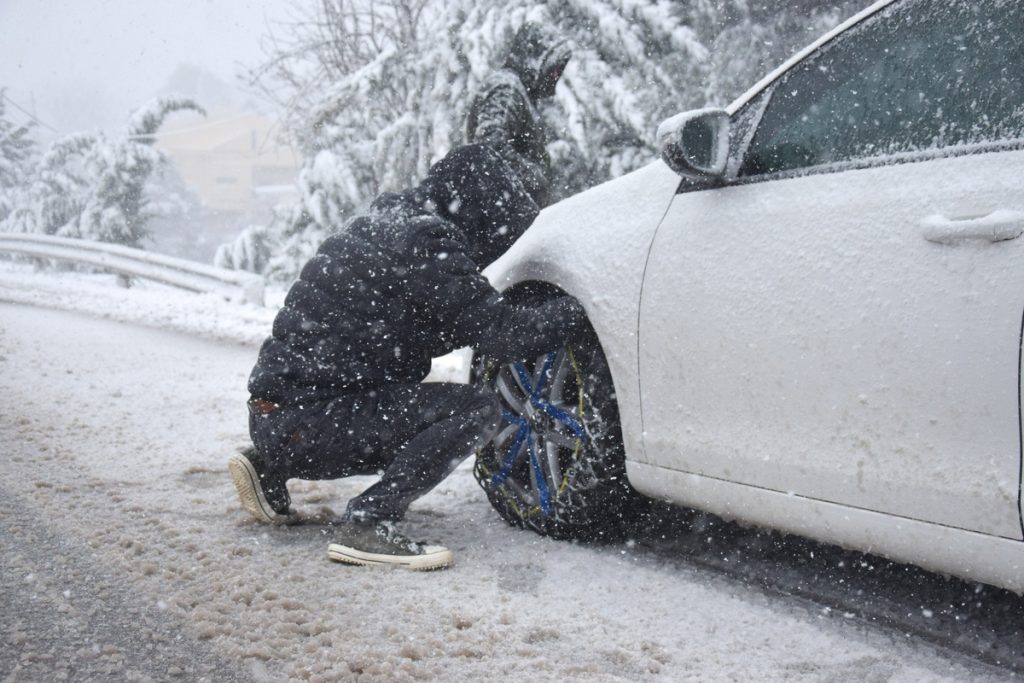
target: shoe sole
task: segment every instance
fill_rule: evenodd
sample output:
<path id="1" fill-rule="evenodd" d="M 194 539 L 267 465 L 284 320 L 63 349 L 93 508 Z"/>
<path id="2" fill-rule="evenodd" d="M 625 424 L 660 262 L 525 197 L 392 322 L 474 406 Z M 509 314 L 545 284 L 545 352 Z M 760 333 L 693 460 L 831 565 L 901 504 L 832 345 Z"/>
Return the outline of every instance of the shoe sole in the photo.
<path id="1" fill-rule="evenodd" d="M 328 556 L 330 560 L 352 565 L 369 566 L 390 566 L 422 571 L 441 569 L 451 566 L 453 562 L 452 554 L 447 548 L 418 555 L 404 556 L 369 553 L 347 546 L 339 544 L 328 544 Z"/>
<path id="2" fill-rule="evenodd" d="M 288 524 L 295 515 L 282 515 L 274 511 L 268 502 L 259 483 L 259 478 L 254 468 L 248 459 L 241 455 L 232 455 L 228 462 L 228 468 L 240 500 L 243 509 L 259 521 L 272 524 Z"/>

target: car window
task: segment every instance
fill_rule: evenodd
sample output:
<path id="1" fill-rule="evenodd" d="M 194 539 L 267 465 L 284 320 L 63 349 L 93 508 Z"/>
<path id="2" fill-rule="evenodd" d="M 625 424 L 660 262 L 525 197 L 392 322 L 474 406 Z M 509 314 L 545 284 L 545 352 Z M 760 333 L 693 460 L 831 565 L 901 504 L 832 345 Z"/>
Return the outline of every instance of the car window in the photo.
<path id="1" fill-rule="evenodd" d="M 737 175 L 744 150 L 748 147 L 763 111 L 769 91 L 762 90 L 735 112 L 730 119 L 729 156 L 727 176 L 732 178 Z"/>
<path id="2" fill-rule="evenodd" d="M 830 163 L 979 142 L 1024 138 L 1024 6 L 1017 0 L 910 0 L 883 11 L 798 65 L 776 86 L 741 166 L 740 176 L 777 172 Z"/>

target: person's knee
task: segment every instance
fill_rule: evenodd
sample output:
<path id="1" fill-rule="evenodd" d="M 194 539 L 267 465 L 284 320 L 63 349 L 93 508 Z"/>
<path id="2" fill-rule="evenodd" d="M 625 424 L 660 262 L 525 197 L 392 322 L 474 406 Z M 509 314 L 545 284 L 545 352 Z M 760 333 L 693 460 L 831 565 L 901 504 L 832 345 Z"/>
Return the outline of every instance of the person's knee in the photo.
<path id="1" fill-rule="evenodd" d="M 496 425 L 500 419 L 501 411 L 501 404 L 496 394 L 488 389 L 467 384 L 450 385 L 452 404 L 455 408 L 454 412 L 469 416 L 487 426 L 492 423 Z"/>
<path id="2" fill-rule="evenodd" d="M 493 391 L 487 390 L 482 390 L 481 399 L 489 416 L 496 420 L 500 418 L 502 410 L 502 405 L 498 397 Z"/>
<path id="3" fill-rule="evenodd" d="M 474 401 L 475 411 L 478 416 L 483 426 L 487 429 L 496 429 L 501 421 L 502 406 L 498 397 L 494 392 L 489 389 L 476 387 L 472 387 L 475 391 Z"/>

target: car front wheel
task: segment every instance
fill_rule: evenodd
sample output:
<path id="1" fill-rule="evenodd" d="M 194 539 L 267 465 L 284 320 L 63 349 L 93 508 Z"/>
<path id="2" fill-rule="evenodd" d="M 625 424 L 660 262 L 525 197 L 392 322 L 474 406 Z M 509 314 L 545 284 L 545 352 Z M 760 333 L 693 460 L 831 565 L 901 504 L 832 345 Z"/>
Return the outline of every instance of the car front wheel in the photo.
<path id="1" fill-rule="evenodd" d="M 477 454 L 474 473 L 496 511 L 511 524 L 554 537 L 587 540 L 618 540 L 627 535 L 639 518 L 645 500 L 631 488 L 626 479 L 619 416 L 611 378 L 603 352 L 593 333 L 583 342 L 524 361 L 499 364 L 481 358 L 476 365 L 476 378 L 494 390 L 503 406 L 502 422 L 494 437 Z"/>

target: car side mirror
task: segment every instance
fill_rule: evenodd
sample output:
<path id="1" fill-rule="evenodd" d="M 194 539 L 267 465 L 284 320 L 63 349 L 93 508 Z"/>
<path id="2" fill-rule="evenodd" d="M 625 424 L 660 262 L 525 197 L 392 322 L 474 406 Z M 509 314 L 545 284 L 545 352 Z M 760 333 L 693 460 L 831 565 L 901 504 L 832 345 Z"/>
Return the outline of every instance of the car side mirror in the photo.
<path id="1" fill-rule="evenodd" d="M 709 108 L 681 113 L 666 120 L 659 126 L 656 135 L 661 157 L 671 169 L 685 178 L 696 180 L 721 177 L 725 174 L 729 147 L 729 116 L 724 110 Z"/>

